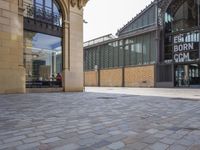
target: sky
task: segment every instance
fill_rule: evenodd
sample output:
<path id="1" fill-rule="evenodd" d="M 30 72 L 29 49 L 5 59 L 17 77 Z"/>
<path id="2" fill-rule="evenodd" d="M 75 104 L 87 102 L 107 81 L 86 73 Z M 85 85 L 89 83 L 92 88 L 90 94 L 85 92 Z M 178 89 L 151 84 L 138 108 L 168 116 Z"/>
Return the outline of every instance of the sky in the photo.
<path id="1" fill-rule="evenodd" d="M 124 25 L 139 13 L 148 5 L 151 3 L 151 0 L 89 0 L 89 1 L 84 9 L 84 20 L 89 23 L 84 23 L 84 40 L 85 42 L 104 35 L 110 34 L 110 33 L 114 35 L 117 33 L 117 30 L 124 26 Z"/>

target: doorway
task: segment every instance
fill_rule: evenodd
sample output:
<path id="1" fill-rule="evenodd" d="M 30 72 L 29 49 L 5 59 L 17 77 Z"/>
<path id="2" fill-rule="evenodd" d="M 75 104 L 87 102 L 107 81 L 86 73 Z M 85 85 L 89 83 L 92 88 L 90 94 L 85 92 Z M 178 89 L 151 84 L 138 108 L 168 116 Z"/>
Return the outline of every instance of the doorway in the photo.
<path id="1" fill-rule="evenodd" d="M 198 64 L 184 64 L 182 65 L 176 65 L 175 68 L 175 87 L 195 87 L 199 88 L 200 86 L 200 65 Z"/>
<path id="2" fill-rule="evenodd" d="M 24 65 L 26 73 L 26 88 L 63 88 L 62 79 L 63 66 L 62 37 L 62 12 L 56 0 L 31 0 L 24 2 L 25 9 L 24 14 Z"/>

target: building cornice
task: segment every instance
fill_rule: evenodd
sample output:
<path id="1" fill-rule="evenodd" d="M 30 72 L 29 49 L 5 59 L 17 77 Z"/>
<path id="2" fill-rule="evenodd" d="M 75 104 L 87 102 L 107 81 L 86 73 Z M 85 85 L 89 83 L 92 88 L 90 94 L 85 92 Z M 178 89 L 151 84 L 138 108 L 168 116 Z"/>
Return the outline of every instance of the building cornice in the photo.
<path id="1" fill-rule="evenodd" d="M 72 7 L 76 7 L 76 6 L 80 9 L 82 9 L 86 4 L 89 0 L 70 0 L 71 5 Z"/>

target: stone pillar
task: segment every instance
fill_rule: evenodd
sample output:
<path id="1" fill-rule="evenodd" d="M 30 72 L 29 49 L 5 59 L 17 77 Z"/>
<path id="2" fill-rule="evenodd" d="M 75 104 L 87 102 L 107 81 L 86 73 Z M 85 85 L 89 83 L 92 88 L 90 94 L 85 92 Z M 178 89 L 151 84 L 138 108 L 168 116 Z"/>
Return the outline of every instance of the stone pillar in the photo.
<path id="1" fill-rule="evenodd" d="M 69 17 L 69 22 L 65 21 L 65 25 L 64 30 L 65 28 L 64 34 L 65 32 L 64 39 L 64 74 L 64 86 L 64 91 L 67 92 L 72 92 L 70 91 L 76 92 L 83 91 L 84 87 L 83 78 L 83 9 L 75 6 L 71 6 L 70 8 Z"/>
<path id="2" fill-rule="evenodd" d="M 22 0 L 0 0 L 0 93 L 24 93 L 25 91 L 25 71 L 23 63 L 23 5 Z"/>

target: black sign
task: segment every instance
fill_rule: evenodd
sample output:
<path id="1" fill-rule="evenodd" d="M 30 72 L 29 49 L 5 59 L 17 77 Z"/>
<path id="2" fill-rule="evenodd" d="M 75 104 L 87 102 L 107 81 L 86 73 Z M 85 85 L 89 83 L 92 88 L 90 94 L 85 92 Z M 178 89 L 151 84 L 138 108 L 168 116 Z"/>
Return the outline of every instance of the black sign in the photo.
<path id="1" fill-rule="evenodd" d="M 182 34 L 175 35 L 173 38 L 173 58 L 176 63 L 182 62 L 186 62 L 193 61 L 193 60 L 198 58 L 198 55 L 194 55 L 194 53 L 196 54 L 199 48 L 199 32 L 195 31 L 196 32 L 190 32 Z"/>

